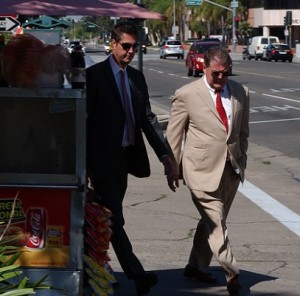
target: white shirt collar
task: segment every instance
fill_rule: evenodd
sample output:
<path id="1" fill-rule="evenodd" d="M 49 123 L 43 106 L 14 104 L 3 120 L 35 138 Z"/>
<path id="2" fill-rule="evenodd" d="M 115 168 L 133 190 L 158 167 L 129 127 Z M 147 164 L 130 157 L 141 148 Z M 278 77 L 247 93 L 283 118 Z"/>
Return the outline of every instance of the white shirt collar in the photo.
<path id="1" fill-rule="evenodd" d="M 212 98 L 214 98 L 216 96 L 215 91 L 215 89 L 214 89 L 208 84 L 207 79 L 205 74 L 204 73 L 203 78 L 205 83 L 209 91 L 209 94 L 210 92 Z M 221 91 L 221 96 L 224 98 L 228 98 L 228 99 L 230 98 L 227 83 Z"/>

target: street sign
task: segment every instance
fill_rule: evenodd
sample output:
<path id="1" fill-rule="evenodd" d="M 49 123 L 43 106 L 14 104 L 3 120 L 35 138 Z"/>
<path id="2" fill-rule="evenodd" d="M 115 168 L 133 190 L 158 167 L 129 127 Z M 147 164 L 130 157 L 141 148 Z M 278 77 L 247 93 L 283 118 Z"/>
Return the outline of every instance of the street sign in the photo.
<path id="1" fill-rule="evenodd" d="M 0 17 L 0 31 L 11 31 L 17 27 L 20 26 L 20 22 L 11 17 Z"/>
<path id="2" fill-rule="evenodd" d="M 179 27 L 177 26 L 172 26 L 172 34 L 175 35 L 179 33 Z"/>
<path id="3" fill-rule="evenodd" d="M 238 1 L 232 1 L 231 4 L 231 8 L 238 8 Z"/>
<path id="4" fill-rule="evenodd" d="M 10 14 L 12 15 L 8 14 L 0 14 L 0 18 L 3 17 L 11 17 L 15 19 L 19 18 L 18 17 L 18 15 L 16 14 Z"/>
<path id="5" fill-rule="evenodd" d="M 204 0 L 186 0 L 186 5 L 188 6 L 191 5 L 189 6 L 197 5 L 201 5 L 203 1 Z"/>

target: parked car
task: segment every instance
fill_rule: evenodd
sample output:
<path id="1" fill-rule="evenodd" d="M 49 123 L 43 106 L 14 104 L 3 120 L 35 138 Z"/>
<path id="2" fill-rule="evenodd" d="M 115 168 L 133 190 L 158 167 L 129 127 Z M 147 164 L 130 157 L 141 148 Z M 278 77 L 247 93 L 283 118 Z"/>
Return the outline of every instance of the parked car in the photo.
<path id="1" fill-rule="evenodd" d="M 164 40 L 160 47 L 160 57 L 161 59 L 165 59 L 167 57 L 174 56 L 178 58 L 179 59 L 184 59 L 184 47 L 180 40 Z"/>
<path id="2" fill-rule="evenodd" d="M 293 58 L 293 51 L 289 46 L 288 44 L 278 43 L 272 43 L 265 47 L 264 50 L 262 59 L 268 61 L 275 60 L 276 63 L 279 59 L 280 60 L 284 62 L 288 60 L 290 62 L 292 62 Z"/>
<path id="3" fill-rule="evenodd" d="M 197 77 L 201 73 L 203 73 L 204 58 L 204 54 L 209 48 L 217 46 L 222 46 L 220 45 L 220 41 L 208 41 L 196 40 L 191 46 L 187 54 L 185 63 L 186 65 L 187 76 L 192 76 Z M 230 74 L 232 70 L 230 68 Z"/>

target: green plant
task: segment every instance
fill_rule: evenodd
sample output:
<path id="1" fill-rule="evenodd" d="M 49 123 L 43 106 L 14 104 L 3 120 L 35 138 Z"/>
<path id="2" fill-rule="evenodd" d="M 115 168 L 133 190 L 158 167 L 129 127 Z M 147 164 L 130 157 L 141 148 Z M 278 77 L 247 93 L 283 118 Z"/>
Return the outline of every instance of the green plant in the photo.
<path id="1" fill-rule="evenodd" d="M 21 253 L 18 247 L 8 246 L 0 244 L 0 295 L 5 296 L 9 296 L 28 295 L 35 294 L 35 291 L 39 289 L 48 289 L 52 288 L 44 283 L 47 277 L 47 275 L 43 277 L 37 282 L 31 283 L 27 277 L 21 277 L 23 272 L 19 269 L 20 265 L 14 264 L 16 260 L 17 260 Z"/>

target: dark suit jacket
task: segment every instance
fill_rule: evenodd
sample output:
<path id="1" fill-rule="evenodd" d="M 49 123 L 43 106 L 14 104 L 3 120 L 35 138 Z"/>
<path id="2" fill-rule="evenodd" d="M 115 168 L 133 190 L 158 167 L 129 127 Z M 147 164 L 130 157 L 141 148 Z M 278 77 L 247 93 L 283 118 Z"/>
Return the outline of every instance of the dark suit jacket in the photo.
<path id="1" fill-rule="evenodd" d="M 89 67 L 86 72 L 87 108 L 87 169 L 100 178 L 103 174 L 118 172 L 120 170 L 122 143 L 125 121 L 125 116 L 120 95 L 118 89 L 110 64 L 109 58 L 102 62 Z M 131 90 L 131 94 L 135 120 L 135 145 L 130 154 L 129 168 L 128 172 L 138 177 L 146 177 L 150 175 L 150 167 L 145 145 L 142 134 L 142 130 L 159 159 L 163 155 L 168 154 L 156 117 L 151 111 L 148 90 L 144 76 L 142 72 L 128 65 L 127 70 Z"/>

